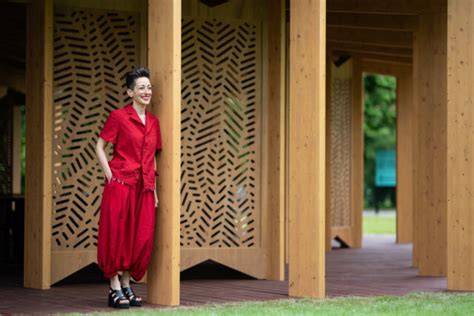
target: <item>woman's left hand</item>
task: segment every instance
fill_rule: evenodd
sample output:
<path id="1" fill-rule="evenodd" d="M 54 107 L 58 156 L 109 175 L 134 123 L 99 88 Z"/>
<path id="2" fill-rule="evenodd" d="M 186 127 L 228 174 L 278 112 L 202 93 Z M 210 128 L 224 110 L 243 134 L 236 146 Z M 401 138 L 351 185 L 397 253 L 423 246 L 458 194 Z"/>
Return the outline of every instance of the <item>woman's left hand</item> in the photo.
<path id="1" fill-rule="evenodd" d="M 159 201 L 157 195 L 156 190 L 154 191 L 155 203 L 155 208 L 158 207 Z"/>

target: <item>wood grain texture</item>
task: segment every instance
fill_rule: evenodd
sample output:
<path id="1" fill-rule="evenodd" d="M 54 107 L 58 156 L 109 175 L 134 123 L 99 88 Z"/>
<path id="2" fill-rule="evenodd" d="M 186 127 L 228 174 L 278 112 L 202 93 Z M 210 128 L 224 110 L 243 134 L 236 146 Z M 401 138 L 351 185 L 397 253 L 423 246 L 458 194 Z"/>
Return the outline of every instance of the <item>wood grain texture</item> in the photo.
<path id="1" fill-rule="evenodd" d="M 396 146 L 397 154 L 397 199 L 396 203 L 397 207 L 396 219 L 397 225 L 397 230 L 396 234 L 398 243 L 408 243 L 412 241 L 412 234 L 413 222 L 412 218 L 413 208 L 413 140 L 416 135 L 413 132 L 413 68 L 409 65 L 400 65 L 363 59 L 361 65 L 363 72 L 393 76 L 397 79 L 397 107 L 396 136 L 397 142 Z"/>
<path id="2" fill-rule="evenodd" d="M 160 202 L 157 212 L 157 218 L 152 259 L 148 270 L 147 281 L 147 301 L 155 304 L 170 305 L 178 305 L 180 300 L 179 290 L 180 272 L 180 169 L 181 99 L 181 1 L 155 0 L 148 0 L 148 65 L 151 71 L 151 81 L 155 86 L 157 91 L 154 95 L 154 111 L 160 120 L 163 144 L 163 151 L 158 155 L 157 168 L 160 175 L 158 182 L 157 191 Z"/>
<path id="3" fill-rule="evenodd" d="M 415 194 L 419 200 L 416 207 L 419 217 L 416 224 L 419 231 L 417 250 L 418 256 L 418 267 L 421 275 L 442 276 L 446 275 L 447 257 L 447 129 L 447 60 L 446 56 L 447 44 L 447 18 L 446 13 L 428 13 L 420 15 L 419 31 L 416 38 L 418 47 L 417 70 L 417 101 L 419 107 L 418 114 L 419 119 L 418 124 L 418 188 Z"/>
<path id="4" fill-rule="evenodd" d="M 33 1 L 27 8 L 27 84 L 26 109 L 27 124 L 26 149 L 26 189 L 24 267 L 24 287 L 42 289 L 50 288 L 51 281 L 51 206 L 52 160 L 52 80 L 53 58 L 53 1 L 49 0 Z"/>
<path id="5" fill-rule="evenodd" d="M 127 104 L 131 100 L 126 93 L 126 85 L 123 79 L 128 71 L 141 64 L 140 59 L 140 27 L 142 23 L 137 12 L 116 11 L 109 9 L 66 7 L 55 7 L 54 17 L 53 84 L 53 111 L 52 116 L 53 142 L 52 171 L 53 175 L 52 192 L 52 274 L 51 281 L 54 283 L 97 260 L 94 256 L 81 256 L 74 253 L 86 253 L 96 250 L 99 215 L 104 174 L 95 154 L 95 144 L 97 136 L 110 112 Z M 112 158 L 112 146 L 108 146 L 108 155 Z M 77 260 L 78 256 L 89 261 Z M 112 61 L 115 67 L 108 67 Z"/>
<path id="6" fill-rule="evenodd" d="M 447 174 L 448 202 L 447 206 L 448 212 L 447 232 L 448 242 L 447 254 L 448 290 L 474 291 L 474 219 L 473 215 L 474 199 L 473 193 L 474 179 L 474 111 L 473 107 L 474 89 L 474 57 L 473 53 L 474 37 L 474 3 L 467 1 L 448 1 L 448 115 L 448 142 L 448 159 Z"/>
<path id="7" fill-rule="evenodd" d="M 268 10 L 266 19 L 268 44 L 267 61 L 267 72 L 268 96 L 266 117 L 268 134 L 267 139 L 268 144 L 267 151 L 268 156 L 267 175 L 267 188 L 268 192 L 267 217 L 263 220 L 267 221 L 268 248 L 269 253 L 267 279 L 284 281 L 285 275 L 285 261 L 284 257 L 285 235 L 285 182 L 285 153 L 286 149 L 285 138 L 285 71 L 286 49 L 286 33 L 285 0 L 267 0 L 265 4 Z"/>
<path id="8" fill-rule="evenodd" d="M 289 134 L 290 139 L 289 196 L 289 296 L 325 297 L 325 137 L 325 112 L 326 106 L 325 95 L 326 49 L 325 45 L 326 34 L 325 29 L 326 1 L 290 1 L 290 16 L 290 101 Z"/>
<path id="9" fill-rule="evenodd" d="M 352 247 L 357 248 L 362 247 L 362 216 L 364 205 L 363 189 L 364 177 L 364 134 L 363 130 L 364 122 L 364 100 L 362 75 L 363 71 L 360 59 L 356 57 L 353 61 L 353 70 L 352 93 L 353 97 L 352 112 L 352 144 L 351 187 L 352 243 Z"/>

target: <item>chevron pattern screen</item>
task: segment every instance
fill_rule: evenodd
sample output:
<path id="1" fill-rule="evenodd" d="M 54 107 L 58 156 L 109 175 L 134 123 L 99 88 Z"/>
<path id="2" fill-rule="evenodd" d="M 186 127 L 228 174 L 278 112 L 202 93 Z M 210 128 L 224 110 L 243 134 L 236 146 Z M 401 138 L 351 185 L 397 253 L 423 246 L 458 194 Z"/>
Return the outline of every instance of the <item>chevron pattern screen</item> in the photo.
<path id="1" fill-rule="evenodd" d="M 124 79 L 126 72 L 139 63 L 139 31 L 138 14 L 109 12 L 94 10 L 63 9 L 59 8 L 55 10 L 54 33 L 54 68 L 53 153 L 53 214 L 52 218 L 53 250 L 70 250 L 91 248 L 96 246 L 98 217 L 102 191 L 103 175 L 95 154 L 95 144 L 99 131 L 110 111 L 124 105 L 128 99 L 125 93 Z"/>
<path id="2" fill-rule="evenodd" d="M 245 21 L 225 22 L 214 19 L 209 20 L 185 18 L 182 24 L 182 63 L 181 180 L 181 246 L 187 248 L 206 247 L 219 248 L 258 247 L 260 242 L 260 185 L 261 81 L 261 67 L 260 28 Z"/>
<path id="3" fill-rule="evenodd" d="M 329 174 L 330 180 L 330 196 L 331 226 L 351 226 L 352 222 L 351 217 L 351 163 L 352 159 L 351 154 L 351 131 L 352 127 L 351 120 L 351 95 L 352 83 L 350 79 L 344 79 L 334 78 L 332 82 L 332 96 L 329 116 L 330 132 L 330 169 Z"/>

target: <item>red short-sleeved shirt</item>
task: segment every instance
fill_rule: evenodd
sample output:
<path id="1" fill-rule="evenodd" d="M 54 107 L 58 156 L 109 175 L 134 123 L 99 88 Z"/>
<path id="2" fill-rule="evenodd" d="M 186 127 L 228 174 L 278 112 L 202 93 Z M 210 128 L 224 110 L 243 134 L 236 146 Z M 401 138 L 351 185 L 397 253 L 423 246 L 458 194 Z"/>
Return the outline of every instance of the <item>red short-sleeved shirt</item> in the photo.
<path id="1" fill-rule="evenodd" d="M 112 111 L 109 116 L 99 136 L 106 141 L 114 144 L 114 150 L 113 157 L 109 164 L 114 177 L 121 180 L 127 184 L 136 184 L 141 175 L 145 189 L 155 189 L 155 177 L 156 173 L 154 163 L 154 157 L 157 150 L 161 150 L 161 137 L 159 123 L 158 119 L 146 110 L 146 120 L 144 125 L 130 103 L 123 108 Z"/>

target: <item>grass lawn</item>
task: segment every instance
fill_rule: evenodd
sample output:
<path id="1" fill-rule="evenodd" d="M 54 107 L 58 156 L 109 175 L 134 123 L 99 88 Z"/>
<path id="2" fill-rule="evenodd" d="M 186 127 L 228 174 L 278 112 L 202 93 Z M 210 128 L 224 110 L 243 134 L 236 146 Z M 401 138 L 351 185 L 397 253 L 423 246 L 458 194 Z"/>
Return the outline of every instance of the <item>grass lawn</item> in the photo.
<path id="1" fill-rule="evenodd" d="M 474 311 L 474 294 L 421 293 L 416 293 L 399 297 L 351 297 L 317 300 L 304 299 L 300 300 L 291 299 L 274 301 L 216 305 L 210 305 L 194 308 L 186 308 L 180 307 L 172 309 L 151 310 L 139 309 L 133 309 L 120 313 L 131 315 L 170 315 L 174 316 L 223 315 L 249 315 L 253 316 L 260 315 L 331 315 L 337 316 L 350 315 L 435 315 L 472 315 Z"/>
<path id="2" fill-rule="evenodd" d="M 389 216 L 381 214 L 379 215 L 363 215 L 363 234 L 396 234 L 396 220 L 395 216 Z"/>

